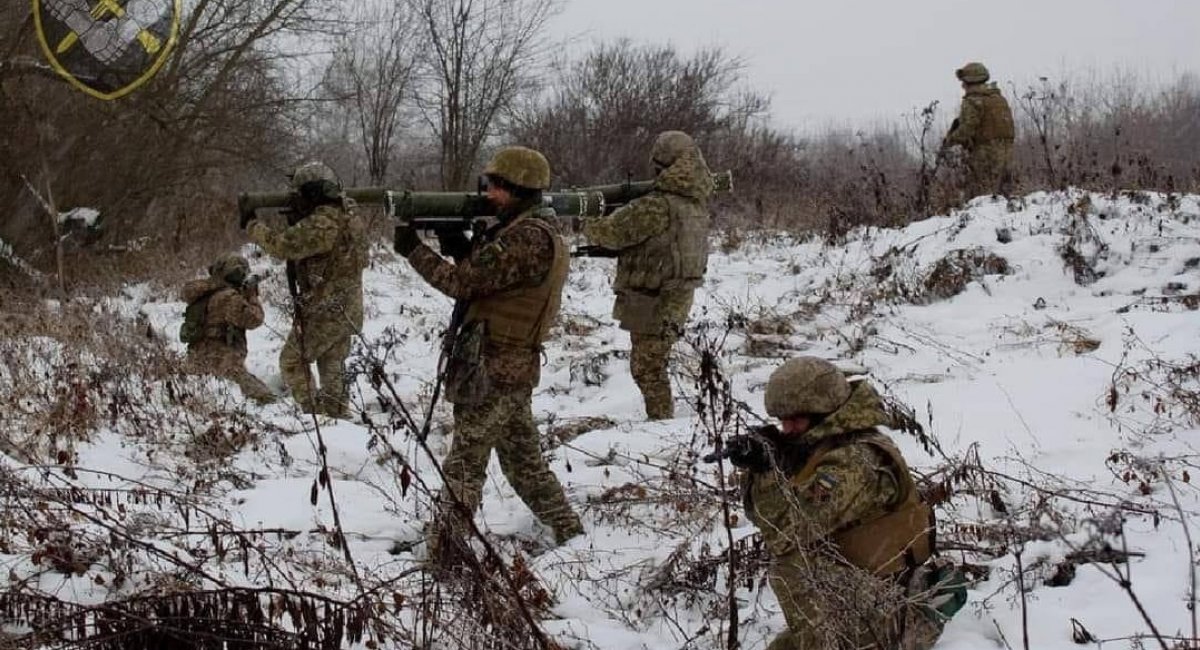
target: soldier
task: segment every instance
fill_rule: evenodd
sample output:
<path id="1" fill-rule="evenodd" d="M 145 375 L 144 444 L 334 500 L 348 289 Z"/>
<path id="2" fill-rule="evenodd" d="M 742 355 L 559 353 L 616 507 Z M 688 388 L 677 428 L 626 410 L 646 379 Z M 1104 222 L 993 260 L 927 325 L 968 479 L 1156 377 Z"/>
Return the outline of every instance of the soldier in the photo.
<path id="1" fill-rule="evenodd" d="M 244 364 L 247 353 L 246 331 L 261 326 L 264 317 L 256 279 L 250 277 L 248 261 L 240 255 L 226 254 L 217 259 L 208 268 L 209 277 L 190 281 L 184 285 L 180 295 L 187 304 L 184 321 L 180 329 L 180 340 L 187 344 L 187 364 L 190 371 L 199 374 L 212 374 L 230 379 L 240 387 L 244 395 L 261 403 L 275 402 L 275 395 L 262 381 L 246 370 Z"/>
<path id="2" fill-rule="evenodd" d="M 961 146 L 966 152 L 967 176 L 967 190 L 970 197 L 1008 191 L 1011 184 L 1011 161 L 1015 130 L 1011 109 L 995 83 L 988 84 L 989 72 L 983 64 L 971 61 L 956 71 L 956 76 L 962 83 L 964 94 L 959 116 L 953 123 L 942 144 L 943 153 L 953 146 Z"/>
<path id="3" fill-rule="evenodd" d="M 539 519 L 551 527 L 559 544 L 583 532 L 581 521 L 568 503 L 562 487 L 541 453 L 538 431 L 532 417 L 532 389 L 539 383 L 541 346 L 558 313 L 569 257 L 552 210 L 542 208 L 542 192 L 549 187 L 550 169 L 541 153 L 522 147 L 507 147 L 498 152 L 484 169 L 488 197 L 498 209 L 498 223 L 471 240 L 469 248 L 452 264 L 424 245 L 411 227 L 396 227 L 394 249 L 407 258 L 415 270 L 436 289 L 458 301 L 447 340 L 445 386 L 447 399 L 454 404 L 455 434 L 450 452 L 442 464 L 447 481 L 439 505 L 438 523 L 429 529 L 427 556 L 437 561 L 440 554 L 439 542 L 448 531 L 460 540 L 464 524 L 459 518 L 472 518 L 480 503 L 491 450 L 496 449 L 504 476 Z"/>
<path id="4" fill-rule="evenodd" d="M 657 137 L 650 156 L 656 177 L 653 190 L 606 217 L 587 221 L 582 229 L 590 243 L 618 252 L 618 265 L 613 287 L 616 297 L 612 314 L 621 328 L 630 332 L 631 345 L 630 360 L 631 372 L 642 393 L 648 420 L 670 419 L 675 411 L 667 368 L 671 349 L 687 322 L 695 289 L 702 285 L 707 265 L 710 218 L 707 201 L 713 189 L 711 174 L 702 155 L 690 136 L 680 131 L 667 131 Z"/>
<path id="5" fill-rule="evenodd" d="M 765 392 L 766 411 L 781 421 L 781 427 L 762 427 L 755 435 L 726 443 L 755 442 L 752 453 L 730 454 L 736 464 L 748 470 L 743 482 L 745 513 L 761 530 L 764 544 L 773 557 L 768 579 L 779 601 L 789 628 L 769 645 L 769 650 L 804 650 L 825 648 L 928 649 L 936 640 L 947 615 L 929 606 L 928 581 L 914 592 L 909 582 L 930 577 L 925 564 L 932 554 L 931 511 L 922 501 L 906 463 L 894 443 L 878 429 L 888 421 L 877 393 L 867 381 L 850 384 L 833 364 L 815 357 L 799 357 L 786 362 L 771 375 Z"/>
<path id="6" fill-rule="evenodd" d="M 280 354 L 281 373 L 296 402 L 308 412 L 343 418 L 348 416 L 348 395 L 344 373 L 344 362 L 350 351 L 352 338 L 361 328 L 363 319 L 362 272 L 367 263 L 368 246 L 365 221 L 353 212 L 333 171 L 323 163 L 313 162 L 299 167 L 289 179 L 294 193 L 289 225 L 281 230 L 254 220 L 248 227 L 248 236 L 270 255 L 287 260 L 296 313 L 291 330 Z M 316 362 L 320 381 L 319 390 L 314 384 L 309 365 Z"/>

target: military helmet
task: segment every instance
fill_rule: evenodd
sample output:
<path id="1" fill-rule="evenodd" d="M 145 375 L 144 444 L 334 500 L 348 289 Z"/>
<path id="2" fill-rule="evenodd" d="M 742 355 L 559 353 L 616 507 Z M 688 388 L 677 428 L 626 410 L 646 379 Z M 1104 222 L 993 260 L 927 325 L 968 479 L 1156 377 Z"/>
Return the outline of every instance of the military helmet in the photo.
<path id="1" fill-rule="evenodd" d="M 803 415 L 824 415 L 832 413 L 842 406 L 850 396 L 851 388 L 841 371 L 830 362 L 817 357 L 805 356 L 789 360 L 773 372 L 768 381 L 764 401 L 768 414 L 780 420 Z"/>
<path id="2" fill-rule="evenodd" d="M 961 81 L 965 83 L 984 83 L 990 78 L 990 74 L 988 70 L 982 63 L 976 62 L 970 62 L 955 71 L 956 77 Z"/>
<path id="3" fill-rule="evenodd" d="M 329 166 L 317 161 L 313 161 L 300 166 L 290 175 L 289 180 L 292 189 L 311 202 L 318 204 L 338 200 L 341 196 L 341 184 L 336 174 Z"/>
<path id="4" fill-rule="evenodd" d="M 520 146 L 510 146 L 499 150 L 488 163 L 483 172 L 485 176 L 493 176 L 519 187 L 537 190 L 547 190 L 550 185 L 550 168 L 547 159 L 539 152 L 529 148 Z"/>
<path id="5" fill-rule="evenodd" d="M 665 131 L 657 136 L 651 151 L 651 159 L 653 163 L 662 167 L 669 167 L 687 152 L 695 149 L 695 142 L 688 134 L 681 131 Z"/>
<path id="6" fill-rule="evenodd" d="M 221 280 L 231 285 L 241 285 L 249 275 L 250 267 L 248 261 L 241 255 L 230 253 L 219 257 L 207 268 L 211 278 Z"/>
<path id="7" fill-rule="evenodd" d="M 318 161 L 312 161 L 299 166 L 289 177 L 290 186 L 294 189 L 298 189 L 307 183 L 323 181 L 332 183 L 340 188 L 340 181 L 335 173 L 330 167 L 323 163 Z"/>

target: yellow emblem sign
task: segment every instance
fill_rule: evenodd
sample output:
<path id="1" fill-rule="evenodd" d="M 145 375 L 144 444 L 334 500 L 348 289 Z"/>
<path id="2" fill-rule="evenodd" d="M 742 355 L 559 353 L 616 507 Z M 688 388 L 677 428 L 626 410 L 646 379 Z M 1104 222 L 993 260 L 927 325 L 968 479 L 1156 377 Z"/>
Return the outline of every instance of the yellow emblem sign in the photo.
<path id="1" fill-rule="evenodd" d="M 76 87 L 94 97 L 106 100 L 116 99 L 131 92 L 153 76 L 167 59 L 177 40 L 182 0 L 33 0 L 33 13 L 38 39 L 49 62 L 55 71 Z"/>

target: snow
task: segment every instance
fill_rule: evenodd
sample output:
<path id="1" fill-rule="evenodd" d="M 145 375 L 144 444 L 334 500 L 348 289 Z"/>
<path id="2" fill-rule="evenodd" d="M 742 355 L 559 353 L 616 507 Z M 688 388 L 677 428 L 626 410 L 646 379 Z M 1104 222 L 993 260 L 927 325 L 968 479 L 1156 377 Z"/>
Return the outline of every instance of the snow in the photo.
<path id="1" fill-rule="evenodd" d="M 58 221 L 63 224 L 74 221 L 85 227 L 93 227 L 100 218 L 100 213 L 97 209 L 88 207 L 78 207 L 58 214 Z"/>
<path id="2" fill-rule="evenodd" d="M 761 411 L 763 386 L 772 369 L 791 355 L 814 354 L 867 368 L 871 380 L 908 405 L 952 459 L 973 451 L 988 469 L 1052 488 L 1157 510 L 1160 516 L 1124 514 L 1128 549 L 1145 554 L 1129 563 L 1134 589 L 1163 634 L 1188 633 L 1189 574 L 1194 562 L 1183 535 L 1200 497 L 1181 474 L 1194 454 L 1195 425 L 1165 388 L 1156 362 L 1192 364 L 1200 331 L 1196 297 L 1200 284 L 1200 197 L 1151 194 L 1099 195 L 1070 190 L 1007 200 L 978 198 L 962 211 L 894 229 L 859 229 L 838 245 L 781 234 L 753 233 L 737 251 L 713 254 L 706 284 L 697 294 L 691 337 L 722 338 L 720 361 L 736 398 Z M 560 326 L 546 348 L 542 380 L 534 395 L 533 413 L 545 429 L 596 415 L 615 421 L 554 448 L 546 456 L 585 521 L 586 535 L 532 557 L 532 567 L 557 600 L 544 628 L 567 647 L 621 649 L 675 647 L 723 648 L 724 622 L 705 607 L 725 597 L 723 572 L 700 598 L 670 597 L 645 589 L 650 578 L 678 547 L 692 557 L 721 554 L 728 542 L 717 502 L 683 503 L 679 475 L 715 485 L 717 468 L 695 460 L 710 444 L 696 412 L 695 349 L 685 341 L 676 350 L 677 419 L 647 424 L 627 364 L 628 337 L 610 320 L 612 259 L 575 259 L 566 289 Z M 1069 587 L 1044 586 L 1055 562 L 1086 541 L 1106 509 L 1060 500 L 1059 534 L 1023 545 L 1023 566 L 1046 562 L 1038 575 L 1026 575 L 1026 608 L 1013 582 L 1015 555 L 966 557 L 991 568 L 990 577 L 972 586 L 970 604 L 949 623 L 938 649 L 1020 646 L 1025 614 L 1032 648 L 1072 648 L 1072 618 L 1102 640 L 1147 633 L 1147 626 L 1120 587 L 1101 573 L 1107 565 L 1082 564 Z M 421 552 L 389 555 L 393 540 L 416 541 L 431 512 L 430 498 L 416 485 L 403 492 L 394 458 L 401 456 L 430 491 L 441 483 L 416 441 L 402 432 L 376 439 L 391 426 L 371 383 L 363 376 L 355 387 L 356 404 L 378 427 L 323 419 L 320 434 L 354 560 L 380 580 L 414 566 Z M 286 404 L 252 411 L 292 435 L 237 455 L 229 464 L 253 477 L 251 484 L 216 495 L 221 508 L 244 527 L 306 531 L 287 548 L 337 558 L 318 533 L 334 525 L 327 491 L 314 507 L 308 499 L 322 460 L 315 427 Z M 408 409 L 423 412 L 437 367 L 438 339 L 452 305 L 388 251 L 378 251 L 366 275 L 367 320 L 355 356 L 381 361 Z M 492 459 L 477 522 L 510 554 L 517 546 L 547 548 L 550 536 L 517 497 Z M 270 259 L 254 255 L 254 272 L 275 271 L 263 284 L 268 324 L 249 334 L 249 369 L 282 391 L 276 359 L 289 325 L 283 276 Z M 938 261 L 957 250 L 981 250 L 1005 258 L 1011 272 L 977 277 L 950 299 L 896 299 L 898 287 L 917 291 Z M 739 586 L 743 648 L 762 648 L 785 624 L 768 586 Z M 151 286 L 128 287 L 113 303 L 173 341 L 183 314 L 182 302 L 157 299 Z M 102 435 L 78 449 L 79 465 L 139 478 L 137 443 Z M 1147 495 L 1122 480 L 1122 465 L 1108 461 L 1118 450 L 1166 462 L 1172 483 L 1151 479 Z M 992 508 L 960 493 L 940 516 L 942 525 L 1006 521 Z M 898 432 L 894 436 L 915 471 L 931 472 L 945 459 L 927 454 L 916 439 Z M 429 446 L 440 457 L 449 448 L 450 407 L 438 405 Z M 733 314 L 753 323 L 773 315 L 788 326 L 771 334 L 725 325 Z M 1094 271 L 1094 281 L 1081 285 L 1062 255 L 1068 246 Z M 1037 495 L 1011 482 L 999 494 L 1011 506 L 1030 507 Z M 740 541 L 756 532 L 742 517 L 731 532 Z M 1012 240 L 1001 244 L 997 229 L 1006 229 Z"/>

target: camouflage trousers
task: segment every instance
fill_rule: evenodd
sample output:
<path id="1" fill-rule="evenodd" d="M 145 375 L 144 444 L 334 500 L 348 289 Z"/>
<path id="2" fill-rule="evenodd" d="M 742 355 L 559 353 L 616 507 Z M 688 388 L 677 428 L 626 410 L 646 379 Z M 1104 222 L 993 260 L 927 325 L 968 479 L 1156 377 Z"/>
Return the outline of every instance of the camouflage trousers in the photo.
<path id="1" fill-rule="evenodd" d="M 769 581 L 789 626 L 768 645 L 768 650 L 930 650 L 941 634 L 942 626 L 921 610 L 897 583 L 826 559 L 803 557 L 798 552 L 775 560 L 769 574 Z"/>
<path id="2" fill-rule="evenodd" d="M 966 198 L 970 199 L 974 197 L 999 193 L 1005 194 L 1012 190 L 1011 166 L 1012 150 L 1011 146 L 1004 143 L 996 143 L 980 146 L 969 154 L 967 161 Z"/>
<path id="3" fill-rule="evenodd" d="M 673 333 L 651 334 L 642 334 L 631 332 L 630 366 L 632 375 L 643 396 L 646 414 L 649 420 L 671 419 L 674 415 L 673 397 L 668 370 L 671 351 L 677 338 Z"/>
<path id="4" fill-rule="evenodd" d="M 236 350 L 217 347 L 204 347 L 190 346 L 185 367 L 190 374 L 208 374 L 224 378 L 234 382 L 246 397 L 263 404 L 275 402 L 277 396 L 266 384 L 247 370 L 244 365 L 244 354 Z"/>
<path id="5" fill-rule="evenodd" d="M 442 466 L 446 477 L 446 485 L 439 500 L 438 517 L 428 539 L 428 554 L 432 559 L 438 556 L 440 537 L 448 532 L 461 540 L 467 529 L 459 517 L 473 517 L 481 502 L 488 463 L 493 449 L 497 452 L 502 472 L 517 493 L 539 520 L 553 529 L 556 540 L 559 544 L 583 532 L 581 521 L 568 502 L 561 484 L 541 452 L 538 431 L 533 421 L 531 405 L 531 387 L 495 391 L 481 403 L 470 406 L 454 406 L 455 433 L 451 449 Z M 462 508 L 456 516 L 455 496 Z"/>
<path id="6" fill-rule="evenodd" d="M 282 376 L 290 389 L 294 400 L 307 412 L 326 414 L 335 417 L 345 417 L 348 413 L 349 403 L 344 371 L 345 361 L 351 350 L 354 330 L 346 321 L 336 320 L 312 319 L 303 324 L 303 342 L 300 329 L 294 324 L 280 353 L 279 362 Z M 316 362 L 320 387 L 315 382 L 309 367 Z"/>

